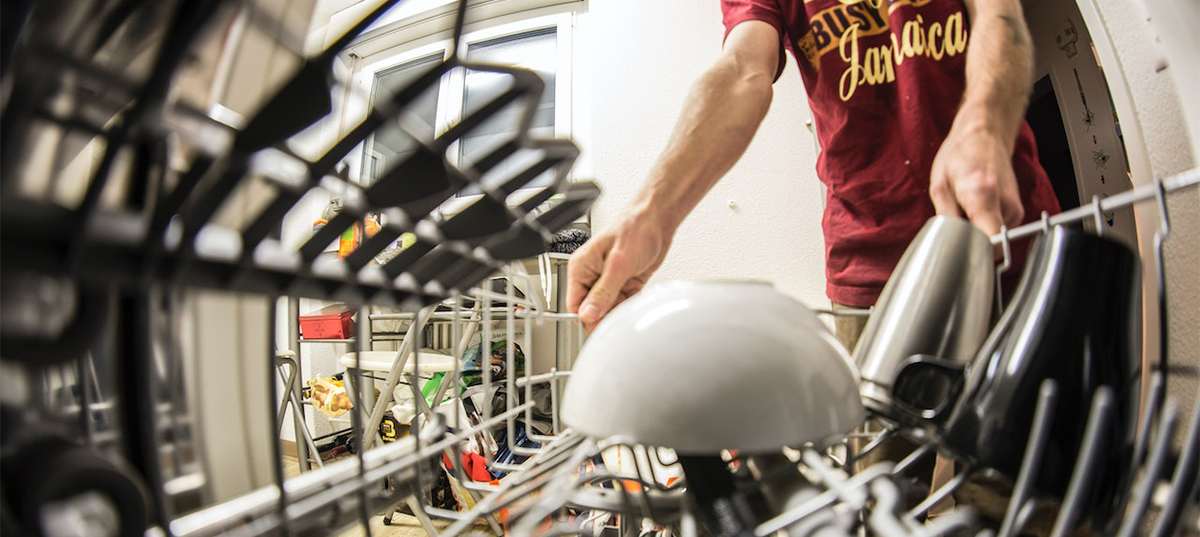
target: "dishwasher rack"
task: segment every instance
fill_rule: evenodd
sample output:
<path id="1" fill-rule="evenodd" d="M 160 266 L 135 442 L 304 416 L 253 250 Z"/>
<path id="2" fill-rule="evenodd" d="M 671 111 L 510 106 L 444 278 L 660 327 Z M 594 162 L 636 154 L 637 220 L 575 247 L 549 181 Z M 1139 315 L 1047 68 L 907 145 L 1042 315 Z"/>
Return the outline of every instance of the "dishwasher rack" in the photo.
<path id="1" fill-rule="evenodd" d="M 4 534 L 21 534 L 12 524 L 50 518 L 98 523 L 121 535 L 328 535 L 357 523 L 370 535 L 369 519 L 405 503 L 429 533 L 451 537 L 489 530 L 517 535 L 702 535 L 704 522 L 674 453 L 619 438 L 590 438 L 554 420 L 548 435 L 531 435 L 541 448 L 517 446 L 517 422 L 532 420 L 534 387 L 547 387 L 552 417 L 569 370 L 517 378 L 514 335 L 518 324 L 559 322 L 580 330 L 573 315 L 551 312 L 536 292 L 518 300 L 512 282 L 538 285 L 514 260 L 539 255 L 551 234 L 585 213 L 599 193 L 594 183 L 566 181 L 578 149 L 568 141 L 530 139 L 526 133 L 544 83 L 527 70 L 465 62 L 457 51 L 378 107 L 315 160 L 295 154 L 285 142 L 329 113 L 333 62 L 351 41 L 399 0 L 385 0 L 321 53 L 311 57 L 245 122 L 196 106 L 172 93 L 176 78 L 190 69 L 189 51 L 199 48 L 228 17 L 247 12 L 277 41 L 298 50 L 295 39 L 252 2 L 91 0 L 5 4 L 0 71 L 4 116 L 0 121 L 0 242 L 4 308 L 35 321 L 5 318 L 0 333 L 3 362 Z M 197 428 L 178 346 L 190 292 L 201 287 L 257 296 L 297 296 L 395 306 L 419 316 L 449 307 L 459 335 L 464 296 L 477 300 L 484 340 L 491 341 L 494 322 L 504 325 L 508 374 L 500 382 L 484 367 L 483 391 L 506 387 L 503 408 L 484 406 L 479 423 L 461 422 L 456 367 L 428 407 L 422 407 L 407 438 L 368 450 L 358 433 L 355 456 L 285 480 L 278 444 L 274 446 L 273 484 L 215 506 L 203 503 L 206 474 L 193 451 Z M 787 495 L 739 535 L 929 535 L 1016 535 L 1028 521 L 1035 499 L 1030 478 L 1038 471 L 1059 388 L 1044 384 L 1025 459 L 998 531 L 984 529 L 971 511 L 961 508 L 926 525 L 917 521 L 929 508 L 965 482 L 958 477 L 907 511 L 900 502 L 907 470 L 935 450 L 928 442 L 900 463 L 880 463 L 852 473 L 854 463 L 888 437 L 912 432 L 887 429 L 854 455 L 846 446 L 796 446 L 767 461 L 725 454 L 742 503 Z M 1194 509 L 1200 440 L 1200 406 L 1187 416 L 1163 395 L 1164 366 L 1156 374 L 1136 438 L 1138 478 L 1123 494 L 1127 517 L 1115 535 L 1134 535 L 1149 521 L 1156 536 L 1180 530 L 1189 503 Z M 418 140 L 418 151 L 367 188 L 352 182 L 338 163 L 386 121 L 405 125 L 408 103 L 449 72 L 461 68 L 494 72 L 512 79 L 511 88 L 433 140 Z M 306 193 L 318 187 L 346 193 L 344 211 L 293 252 L 273 236 L 286 214 Z M 519 135 L 467 170 L 452 166 L 443 156 L 450 144 L 509 106 L 521 109 Z M 1154 199 L 1200 183 L 1199 169 L 997 236 L 996 244 L 1136 201 Z M 483 451 L 488 468 L 508 472 L 495 482 L 472 482 L 444 461 L 462 461 L 465 443 L 502 434 L 524 464 L 505 464 Z M 103 146 L 77 201 L 66 203 L 52 195 L 70 148 L 94 141 Z M 374 210 L 385 214 L 388 225 L 343 261 L 320 256 L 328 242 Z M 1052 535 L 1073 531 L 1082 491 L 1097 458 L 1086 441 Z M 423 496 L 442 472 L 456 478 L 471 506 L 455 511 L 434 508 Z M 520 150 L 535 150 L 543 158 L 500 185 L 485 184 L 481 176 Z M 1100 390 L 1087 417 L 1087 437 L 1099 437 L 1113 421 L 1112 394 Z M 484 196 L 447 220 L 432 215 L 440 203 L 471 185 Z M 385 265 L 370 260 L 406 231 L 416 234 L 416 244 Z M 513 192 L 549 170 L 555 181 L 514 207 L 506 203 Z M 476 285 L 496 271 L 511 282 L 503 294 Z M 149 46 L 153 62 L 145 71 L 122 62 Z M 101 358 L 115 362 L 119 380 L 105 379 L 93 366 Z M 246 209 L 243 225 L 231 226 L 221 216 L 230 205 Z M 351 427 L 361 433 L 372 428 L 357 404 Z M 461 39 L 466 2 L 461 1 L 455 24 L 456 43 Z M 273 349 L 263 349 L 261 367 L 273 376 Z M 264 411 L 279 429 L 276 393 Z M 1174 453 L 1170 439 L 1183 431 L 1184 449 Z M 251 191 L 266 193 L 263 204 L 247 204 Z M 77 480 L 83 472 L 104 476 L 103 483 Z M 492 318 L 494 302 L 506 304 L 503 319 Z M 1170 225 L 1164 211 L 1158 254 Z M 409 349 L 421 349 L 419 329 Z"/>
<path id="2" fill-rule="evenodd" d="M 1114 395 L 1107 387 L 1096 391 L 1087 416 L 1083 442 L 1064 498 L 1041 497 L 1032 484 L 1046 459 L 1047 439 L 1054 426 L 1060 390 L 1052 380 L 1042 385 L 1023 461 L 1003 507 L 1003 519 L 989 526 L 972 507 L 961 507 L 925 522 L 925 513 L 974 477 L 1003 479 L 988 468 L 969 468 L 910 508 L 902 499 L 912 490 L 906 479 L 917 464 L 932 457 L 937 448 L 917 431 L 891 425 L 856 453 L 850 449 L 850 436 L 832 446 L 799 446 L 772 457 L 725 454 L 721 461 L 738 483 L 732 497 L 746 505 L 758 503 L 753 525 L 725 533 L 705 518 L 673 452 L 619 438 L 591 438 L 556 422 L 541 448 L 522 450 L 530 459 L 522 465 L 508 465 L 489 459 L 488 467 L 511 472 L 497 483 L 473 483 L 453 470 L 448 472 L 468 485 L 474 506 L 452 513 L 409 500 L 408 504 L 421 520 L 431 516 L 450 520 L 449 525 L 425 525 L 429 534 L 447 537 L 478 534 L 483 520 L 509 535 L 754 535 L 852 535 L 909 536 L 940 535 L 1013 536 L 1027 532 L 1036 512 L 1051 524 L 1039 530 L 1049 535 L 1073 535 L 1084 514 L 1087 488 L 1103 459 L 1097 446 L 1117 420 Z M 178 535 L 218 535 L 251 519 L 261 524 L 250 533 L 267 534 L 282 524 L 304 527 L 313 513 L 299 507 L 324 495 L 328 502 L 346 502 L 352 490 L 371 492 L 366 504 L 375 509 L 416 497 L 439 469 L 432 460 L 446 456 L 459 461 L 466 438 L 489 428 L 513 442 L 515 422 L 534 406 L 509 396 L 503 411 L 460 433 L 461 425 L 428 407 L 423 427 L 401 447 L 393 445 L 367 452 L 361 479 L 347 460 L 282 486 L 289 498 L 285 503 L 275 489 L 178 520 Z M 1197 478 L 1200 467 L 1200 401 L 1189 413 L 1164 395 L 1166 369 L 1154 370 L 1137 430 L 1133 458 L 1136 478 L 1118 493 L 1123 516 L 1115 527 L 1094 531 L 1108 535 L 1170 535 L 1195 530 Z M 520 322 L 529 336 L 531 323 L 549 320 L 570 322 L 578 330 L 574 316 L 546 312 L 540 304 L 515 298 L 510 285 L 507 295 L 475 289 L 483 313 L 493 311 L 492 301 L 520 304 L 504 313 L 503 329 L 510 337 Z M 1118 196 L 1114 205 L 1154 199 L 1164 208 L 1166 193 L 1200 185 L 1200 169 Z M 857 462 L 897 434 L 914 440 L 920 447 L 900 462 L 883 462 L 855 470 Z M 513 374 L 510 344 L 508 375 L 502 380 L 511 395 L 546 382 L 556 402 L 569 370 L 521 378 Z M 996 236 L 996 243 L 1092 217 L 1091 207 Z M 385 494 L 378 491 L 377 480 L 390 474 L 400 486 Z M 532 282 L 516 265 L 506 275 L 514 282 Z M 349 503 L 341 512 L 346 521 L 353 518 Z M 1183 438 L 1181 450 L 1172 445 L 1176 437 Z M 458 306 L 449 315 L 462 320 Z M 212 525 L 216 519 L 235 526 Z"/>
<path id="3" fill-rule="evenodd" d="M 556 232 L 585 214 L 600 192 L 593 182 L 567 180 L 579 150 L 570 140 L 534 139 L 528 134 L 545 84 L 532 70 L 466 61 L 459 49 L 468 3 L 458 2 L 452 54 L 387 99 L 377 102 L 362 121 L 314 158 L 300 155 L 289 142 L 330 115 L 338 55 L 399 1 L 382 1 L 325 49 L 307 58 L 246 119 L 188 94 L 192 84 L 216 84 L 205 55 L 224 46 L 237 25 L 251 25 L 284 53 L 297 56 L 304 42 L 288 31 L 287 12 L 276 14 L 254 2 L 223 0 L 91 0 L 83 2 L 6 2 L 0 70 L 0 225 L 4 318 L 0 332 L 5 384 L 3 403 L 3 533 L 54 533 L 66 527 L 93 527 L 121 535 L 140 535 L 149 527 L 158 534 L 289 533 L 322 535 L 391 504 L 421 480 L 435 451 L 503 420 L 501 415 L 451 437 L 433 422 L 416 429 L 412 438 L 287 482 L 276 464 L 275 484 L 195 517 L 186 516 L 207 504 L 209 480 L 195 437 L 202 431 L 181 345 L 197 290 L 214 290 L 259 301 L 285 296 L 391 306 L 411 313 L 461 295 L 513 261 L 539 255 Z M 407 129 L 413 100 L 453 70 L 490 72 L 510 81 L 509 87 L 431 140 Z M 397 125 L 418 149 L 367 187 L 352 181 L 343 163 L 358 145 L 384 125 Z M 283 218 L 309 193 L 322 189 L 340 194 L 342 211 L 295 249 L 277 239 Z M 447 148 L 500 113 L 515 116 L 515 134 L 468 168 L 447 162 Z M 385 225 L 343 260 L 322 255 L 327 245 L 369 213 L 382 213 Z M 467 188 L 482 193 L 458 213 L 444 218 L 438 208 Z M 373 258 L 405 233 L 413 233 L 416 242 L 385 264 Z M 510 176 L 484 181 L 484 175 L 516 155 L 528 157 Z M 263 348 L 262 371 L 274 378 L 275 349 Z M 548 174 L 550 185 L 514 193 Z M 267 382 L 273 408 L 279 400 L 274 382 Z M 377 489 L 385 476 L 391 484 L 384 494 Z M 274 305 L 262 309 L 265 317 L 275 318 Z M 75 158 L 91 149 L 97 159 Z"/>
<path id="4" fill-rule="evenodd" d="M 1002 506 L 1002 516 L 989 525 L 968 505 L 925 521 L 926 513 L 972 479 L 1006 480 L 996 470 L 969 467 L 910 507 L 905 505 L 906 477 L 917 463 L 931 458 L 938 448 L 922 431 L 888 422 L 882 433 L 852 435 L 832 446 L 799 446 L 772 457 L 741 456 L 726 451 L 718 464 L 737 478 L 737 489 L 707 522 L 707 534 L 724 536 L 815 535 L 833 536 L 866 535 L 894 536 L 939 535 L 1015 536 L 1030 531 L 1056 536 L 1074 535 L 1087 514 L 1087 490 L 1103 462 L 1102 438 L 1118 424 L 1115 394 L 1106 386 L 1096 391 L 1086 415 L 1073 417 L 1087 423 L 1065 495 L 1059 499 L 1036 492 L 1034 483 L 1046 460 L 1047 440 L 1054 428 L 1061 390 L 1052 379 L 1042 384 L 1022 462 Z M 463 520 L 508 507 L 513 535 L 601 535 L 609 522 L 614 535 L 704 535 L 705 516 L 695 498 L 704 491 L 685 492 L 685 483 L 662 476 L 680 476 L 676 455 L 623 438 L 586 438 L 570 430 L 500 488 Z M 1164 342 L 1163 359 L 1148 370 L 1149 382 L 1133 448 L 1131 480 L 1116 492 L 1120 516 L 1111 528 L 1089 528 L 1092 534 L 1128 536 L 1192 534 L 1200 530 L 1200 397 L 1190 413 L 1165 395 L 1166 378 L 1187 368 L 1169 367 Z M 1167 341 L 1162 249 L 1171 229 L 1166 200 L 1168 193 L 1200 186 L 1200 168 L 1090 204 L 992 237 L 1006 254 L 1000 270 L 1008 269 L 1009 241 L 1100 216 L 1105 211 L 1142 202 L 1156 202 L 1161 216 L 1154 251 L 1162 319 L 1162 340 Z M 893 436 L 904 436 L 920 446 L 903 461 L 878 463 L 855 471 L 856 463 Z M 586 463 L 598 454 L 624 451 L 633 463 L 615 471 Z M 856 454 L 850 447 L 851 436 L 867 437 L 869 443 Z M 740 505 L 759 503 L 761 508 L 742 512 L 742 521 L 732 521 Z M 444 535 L 459 535 L 468 526 L 463 521 L 450 527 Z M 1035 514 L 1044 527 L 1033 528 Z"/>

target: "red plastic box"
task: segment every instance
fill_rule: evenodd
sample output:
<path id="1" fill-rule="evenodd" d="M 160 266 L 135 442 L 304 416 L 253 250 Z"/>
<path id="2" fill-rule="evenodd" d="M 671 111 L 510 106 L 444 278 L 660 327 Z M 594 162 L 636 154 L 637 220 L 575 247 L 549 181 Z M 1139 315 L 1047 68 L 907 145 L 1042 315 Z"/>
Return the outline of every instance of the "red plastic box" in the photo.
<path id="1" fill-rule="evenodd" d="M 302 337 L 306 339 L 348 339 L 354 336 L 355 323 L 352 317 L 353 313 L 349 307 L 343 304 L 329 306 L 299 317 L 300 326 Z"/>

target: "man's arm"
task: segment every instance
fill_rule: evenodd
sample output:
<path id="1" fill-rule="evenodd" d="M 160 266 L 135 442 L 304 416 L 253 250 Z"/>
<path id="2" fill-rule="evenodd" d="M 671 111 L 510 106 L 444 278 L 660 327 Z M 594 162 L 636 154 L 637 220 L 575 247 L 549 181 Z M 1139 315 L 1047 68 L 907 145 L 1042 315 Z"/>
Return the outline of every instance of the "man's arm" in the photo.
<path id="1" fill-rule="evenodd" d="M 1023 220 L 1024 213 L 1011 163 L 1016 137 L 1025 113 L 1032 77 L 1032 45 L 1019 0 L 964 0 L 972 21 L 966 66 L 966 91 L 950 132 L 935 158 L 931 175 L 930 196 L 938 214 L 963 216 L 989 234 L 999 233 L 1002 224 L 1013 228 Z"/>
<path id="2" fill-rule="evenodd" d="M 616 223 L 590 240 L 572 256 L 569 266 L 568 310 L 577 313 L 589 331 L 616 305 L 638 291 L 661 264 L 678 227 L 711 188 L 741 157 L 769 108 L 772 97 L 772 86 L 780 55 L 780 35 L 771 25 L 758 21 L 747 21 L 736 26 L 728 35 L 719 58 L 692 87 L 668 145 L 651 170 L 647 182 L 637 200 Z"/>

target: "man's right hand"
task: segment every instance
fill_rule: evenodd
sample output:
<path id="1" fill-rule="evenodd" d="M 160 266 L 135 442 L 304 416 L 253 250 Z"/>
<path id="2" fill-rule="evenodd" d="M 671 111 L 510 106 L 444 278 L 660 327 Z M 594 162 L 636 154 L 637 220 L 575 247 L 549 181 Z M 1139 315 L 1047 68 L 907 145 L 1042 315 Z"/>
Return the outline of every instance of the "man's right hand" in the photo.
<path id="1" fill-rule="evenodd" d="M 573 253 L 568 265 L 568 280 L 567 305 L 570 312 L 579 314 L 585 329 L 589 332 L 617 305 L 641 290 L 650 277 L 661 265 L 669 248 L 671 236 L 666 227 L 642 212 L 633 212 L 624 216 L 619 222 L 593 237 Z"/>

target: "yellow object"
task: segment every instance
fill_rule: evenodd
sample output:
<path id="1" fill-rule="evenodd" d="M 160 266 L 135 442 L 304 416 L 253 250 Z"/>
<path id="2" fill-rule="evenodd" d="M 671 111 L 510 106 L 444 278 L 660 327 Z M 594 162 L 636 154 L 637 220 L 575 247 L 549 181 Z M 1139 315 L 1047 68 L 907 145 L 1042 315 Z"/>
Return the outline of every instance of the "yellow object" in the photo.
<path id="1" fill-rule="evenodd" d="M 341 235 L 339 241 L 338 253 L 339 259 L 343 259 L 349 255 L 358 246 L 357 235 L 357 225 L 347 228 Z"/>
<path id="2" fill-rule="evenodd" d="M 311 387 L 311 399 L 315 408 L 322 413 L 331 417 L 336 417 L 342 415 L 353 407 L 343 381 L 318 376 L 317 378 L 307 384 Z"/>
<path id="3" fill-rule="evenodd" d="M 368 238 L 372 237 L 381 229 L 381 225 L 375 220 L 370 217 L 361 222 L 357 222 L 352 226 L 344 231 L 339 238 L 339 246 L 338 251 L 340 259 L 344 259 Z"/>

